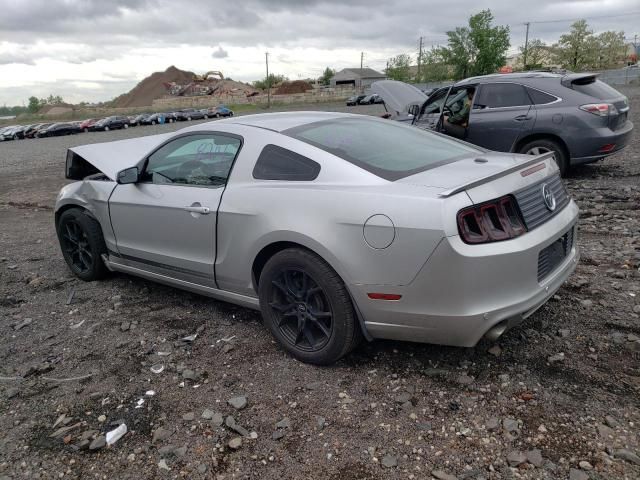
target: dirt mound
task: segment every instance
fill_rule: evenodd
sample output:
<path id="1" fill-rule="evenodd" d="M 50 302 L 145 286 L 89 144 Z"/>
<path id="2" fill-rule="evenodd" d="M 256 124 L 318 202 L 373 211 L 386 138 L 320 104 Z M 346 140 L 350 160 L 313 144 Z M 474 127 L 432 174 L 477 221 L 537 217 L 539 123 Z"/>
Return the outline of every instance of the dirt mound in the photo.
<path id="1" fill-rule="evenodd" d="M 163 72 L 155 72 L 138 83 L 131 91 L 116 98 L 113 102 L 113 107 L 133 107 L 150 106 L 154 100 L 163 97 L 168 92 L 165 84 L 173 82 L 180 84 L 190 83 L 194 79 L 195 75 L 193 72 L 185 71 L 179 69 L 172 65 Z"/>
<path id="2" fill-rule="evenodd" d="M 295 81 L 287 82 L 283 82 L 277 89 L 275 93 L 276 95 L 285 94 L 290 94 L 303 93 L 313 88 L 311 84 L 305 81 L 301 80 L 297 80 Z"/>

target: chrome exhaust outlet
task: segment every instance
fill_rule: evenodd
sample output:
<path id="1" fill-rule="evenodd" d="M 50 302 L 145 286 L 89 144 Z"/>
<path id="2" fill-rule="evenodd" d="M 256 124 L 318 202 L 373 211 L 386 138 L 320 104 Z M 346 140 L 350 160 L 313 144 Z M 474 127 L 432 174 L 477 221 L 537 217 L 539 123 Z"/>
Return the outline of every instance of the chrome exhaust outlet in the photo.
<path id="1" fill-rule="evenodd" d="M 497 341 L 502 334 L 507 330 L 508 325 L 508 321 L 505 320 L 495 325 L 491 328 L 485 333 L 484 338 L 488 339 L 489 341 L 493 342 Z"/>

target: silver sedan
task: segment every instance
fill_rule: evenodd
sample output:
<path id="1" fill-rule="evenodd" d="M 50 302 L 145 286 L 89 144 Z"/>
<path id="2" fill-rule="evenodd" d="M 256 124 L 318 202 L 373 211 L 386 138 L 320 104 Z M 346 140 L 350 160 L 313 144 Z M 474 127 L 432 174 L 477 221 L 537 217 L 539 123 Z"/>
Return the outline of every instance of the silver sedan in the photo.
<path id="1" fill-rule="evenodd" d="M 566 192 L 550 153 L 535 157 L 491 152 L 444 136 L 376 118 L 338 113 L 299 112 L 244 116 L 193 126 L 173 133 L 71 148 L 67 154 L 66 177 L 75 181 L 60 190 L 55 209 L 56 228 L 64 258 L 75 275 L 87 281 L 103 278 L 110 271 L 124 272 L 261 311 L 266 325 L 281 345 L 299 360 L 319 364 L 331 364 L 354 348 L 361 339 L 383 338 L 471 347 L 484 337 L 494 339 L 529 316 L 548 300 L 573 271 L 579 258 L 576 240 L 577 207 Z"/>

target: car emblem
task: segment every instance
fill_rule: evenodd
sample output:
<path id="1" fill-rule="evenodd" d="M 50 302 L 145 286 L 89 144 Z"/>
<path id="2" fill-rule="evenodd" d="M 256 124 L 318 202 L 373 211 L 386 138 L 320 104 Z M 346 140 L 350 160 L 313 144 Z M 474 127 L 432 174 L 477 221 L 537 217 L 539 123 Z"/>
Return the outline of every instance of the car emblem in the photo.
<path id="1" fill-rule="evenodd" d="M 556 199 L 549 185 L 545 183 L 542 186 L 542 194 L 545 205 L 549 211 L 553 212 L 556 207 Z"/>

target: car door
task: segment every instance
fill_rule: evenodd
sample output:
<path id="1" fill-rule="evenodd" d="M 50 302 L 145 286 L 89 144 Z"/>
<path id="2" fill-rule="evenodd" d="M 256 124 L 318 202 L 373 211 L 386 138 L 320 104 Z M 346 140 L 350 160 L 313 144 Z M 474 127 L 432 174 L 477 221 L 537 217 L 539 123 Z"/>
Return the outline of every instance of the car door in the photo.
<path id="1" fill-rule="evenodd" d="M 466 140 L 472 143 L 491 150 L 507 152 L 511 151 L 517 140 L 533 128 L 536 117 L 536 112 L 524 87 L 518 83 L 501 83 L 481 84 L 475 95 L 469 121 Z"/>
<path id="2" fill-rule="evenodd" d="M 131 265 L 194 283 L 215 287 L 216 224 L 218 208 L 231 168 L 242 143 L 239 137 L 227 133 L 188 133 L 173 139 L 152 153 L 146 161 L 137 183 L 117 186 L 109 201 L 111 220 L 120 257 Z"/>

